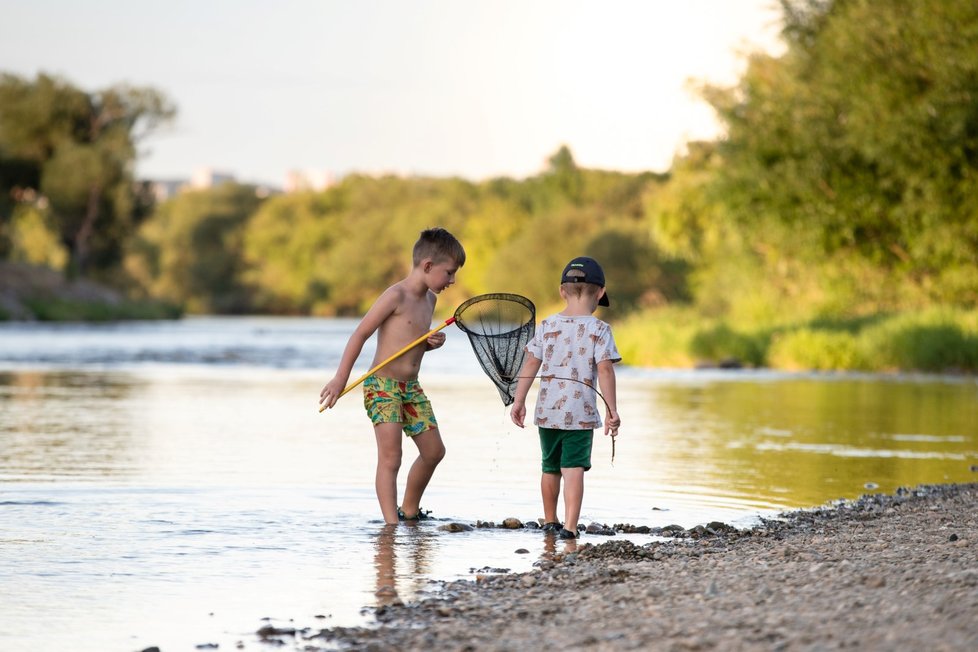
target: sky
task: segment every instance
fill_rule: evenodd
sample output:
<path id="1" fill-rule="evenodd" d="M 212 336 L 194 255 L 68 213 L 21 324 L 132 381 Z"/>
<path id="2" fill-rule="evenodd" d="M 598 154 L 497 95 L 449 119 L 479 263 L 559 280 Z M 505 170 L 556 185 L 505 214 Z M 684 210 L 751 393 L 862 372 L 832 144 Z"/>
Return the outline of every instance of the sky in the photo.
<path id="1" fill-rule="evenodd" d="M 561 144 L 569 146 L 579 166 L 627 171 L 665 171 L 688 140 L 717 137 L 720 128 L 710 108 L 691 91 L 690 80 L 732 85 L 744 69 L 746 52 L 781 52 L 775 0 L 172 0 L 164 3 L 141 0 L 0 0 L 0 70 L 31 78 L 39 72 L 53 73 L 90 92 L 119 83 L 153 87 L 165 93 L 179 110 L 175 122 L 143 141 L 136 172 L 143 179 L 181 179 L 203 166 L 232 173 L 239 181 L 283 185 L 287 170 L 325 170 L 338 177 L 349 173 L 456 176 L 477 180 L 498 176 L 521 178 L 538 173 Z"/>

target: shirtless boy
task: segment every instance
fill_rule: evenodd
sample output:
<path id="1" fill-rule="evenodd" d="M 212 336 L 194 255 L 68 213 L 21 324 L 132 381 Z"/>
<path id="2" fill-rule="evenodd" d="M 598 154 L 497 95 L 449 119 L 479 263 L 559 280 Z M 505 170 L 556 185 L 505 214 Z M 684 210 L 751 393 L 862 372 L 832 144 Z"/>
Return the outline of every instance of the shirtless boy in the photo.
<path id="1" fill-rule="evenodd" d="M 365 380 L 363 387 L 365 407 L 374 427 L 378 455 L 375 482 L 376 493 L 385 522 L 396 523 L 400 520 L 415 520 L 424 517 L 419 503 L 435 469 L 444 456 L 445 448 L 430 403 L 418 381 L 419 370 L 424 353 L 444 345 L 445 333 L 437 332 L 428 337 L 426 341 L 393 360 Z M 422 232 L 413 249 L 413 266 L 408 276 L 385 290 L 366 313 L 347 343 L 335 375 L 320 392 L 320 404 L 331 408 L 342 393 L 365 342 L 377 331 L 377 345 L 372 367 L 395 353 L 430 330 L 436 301 L 436 295 L 454 283 L 457 271 L 466 262 L 464 249 L 455 237 L 444 228 L 432 228 Z M 397 505 L 397 478 L 402 456 L 402 430 L 418 448 L 418 456 L 409 470 L 402 506 Z"/>

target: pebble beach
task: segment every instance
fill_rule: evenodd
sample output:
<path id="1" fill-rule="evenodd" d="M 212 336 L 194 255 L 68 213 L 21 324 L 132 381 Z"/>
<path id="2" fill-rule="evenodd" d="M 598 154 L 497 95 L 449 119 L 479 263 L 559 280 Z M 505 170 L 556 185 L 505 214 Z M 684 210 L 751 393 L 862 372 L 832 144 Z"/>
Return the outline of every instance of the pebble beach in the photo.
<path id="1" fill-rule="evenodd" d="M 794 511 L 741 530 L 715 523 L 687 530 L 669 529 L 642 546 L 626 540 L 585 534 L 576 542 L 555 542 L 553 553 L 540 560 L 533 571 L 521 574 L 484 572 L 469 580 L 445 582 L 429 597 L 405 604 L 393 596 L 389 605 L 376 606 L 369 626 L 327 628 L 265 626 L 256 633 L 261 641 L 281 649 L 322 650 L 517 650 L 540 649 L 647 650 L 978 650 L 978 483 L 904 488 L 891 495 L 875 494 L 814 509 Z"/>

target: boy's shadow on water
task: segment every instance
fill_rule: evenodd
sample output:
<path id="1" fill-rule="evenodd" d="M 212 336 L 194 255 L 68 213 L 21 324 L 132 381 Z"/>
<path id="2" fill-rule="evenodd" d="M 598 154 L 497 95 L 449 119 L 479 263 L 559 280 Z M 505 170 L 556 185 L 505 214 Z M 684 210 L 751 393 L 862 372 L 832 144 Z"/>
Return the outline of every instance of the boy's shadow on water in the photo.
<path id="1" fill-rule="evenodd" d="M 416 523 L 384 524 L 376 535 L 374 563 L 376 572 L 376 589 L 377 607 L 403 604 L 402 594 L 409 598 L 418 592 L 429 571 L 429 561 L 430 545 L 435 537 L 434 533 L 418 527 Z M 404 573 L 398 574 L 398 556 L 409 561 Z"/>

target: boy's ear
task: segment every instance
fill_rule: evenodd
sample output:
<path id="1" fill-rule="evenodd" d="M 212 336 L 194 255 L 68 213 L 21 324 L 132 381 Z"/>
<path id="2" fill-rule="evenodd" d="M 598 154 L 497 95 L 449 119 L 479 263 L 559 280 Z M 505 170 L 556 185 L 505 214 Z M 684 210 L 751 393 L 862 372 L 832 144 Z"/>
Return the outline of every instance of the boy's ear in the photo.
<path id="1" fill-rule="evenodd" d="M 434 264 L 432 259 L 424 259 L 421 264 L 422 269 L 425 273 L 429 273 Z"/>

